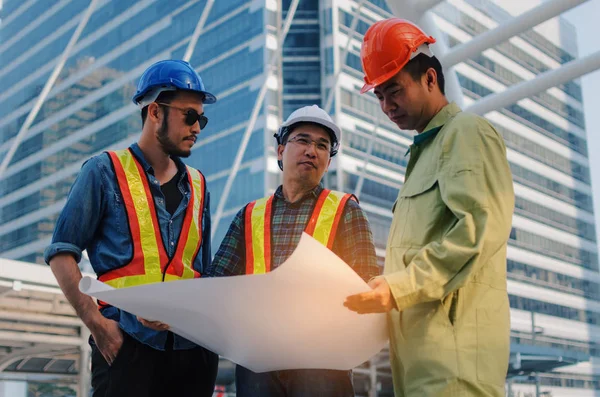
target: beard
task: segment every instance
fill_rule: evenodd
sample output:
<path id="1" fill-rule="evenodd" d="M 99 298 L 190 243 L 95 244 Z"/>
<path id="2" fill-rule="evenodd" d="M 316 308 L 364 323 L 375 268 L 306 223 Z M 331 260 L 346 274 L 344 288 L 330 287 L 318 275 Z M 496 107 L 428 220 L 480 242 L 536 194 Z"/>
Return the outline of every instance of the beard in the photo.
<path id="1" fill-rule="evenodd" d="M 191 150 L 187 150 L 179 148 L 175 142 L 169 137 L 168 119 L 168 115 L 169 114 L 165 113 L 165 117 L 162 124 L 160 128 L 157 132 L 157 139 L 160 145 L 164 152 L 170 156 L 174 156 L 186 158 L 191 155 Z"/>

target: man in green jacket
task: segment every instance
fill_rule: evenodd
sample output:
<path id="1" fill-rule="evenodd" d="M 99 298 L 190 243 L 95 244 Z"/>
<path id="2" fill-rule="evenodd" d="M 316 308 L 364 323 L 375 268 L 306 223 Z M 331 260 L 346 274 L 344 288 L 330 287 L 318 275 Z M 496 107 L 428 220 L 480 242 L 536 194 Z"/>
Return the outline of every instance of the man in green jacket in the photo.
<path id="1" fill-rule="evenodd" d="M 486 120 L 476 115 L 462 112 L 460 108 L 446 99 L 441 65 L 427 47 L 436 41 L 407 20 L 393 18 L 375 23 L 366 33 L 361 52 L 366 83 L 361 92 L 373 89 L 383 111 L 400 129 L 418 131 L 409 149 L 410 159 L 406 169 L 405 180 L 393 209 L 394 213 L 387 246 L 384 275 L 370 281 L 373 291 L 349 297 L 344 305 L 359 313 L 388 312 L 391 361 L 396 396 L 504 396 L 504 383 L 508 366 L 510 339 L 510 316 L 506 280 L 506 252 L 514 204 L 512 178 L 502 137 Z"/>

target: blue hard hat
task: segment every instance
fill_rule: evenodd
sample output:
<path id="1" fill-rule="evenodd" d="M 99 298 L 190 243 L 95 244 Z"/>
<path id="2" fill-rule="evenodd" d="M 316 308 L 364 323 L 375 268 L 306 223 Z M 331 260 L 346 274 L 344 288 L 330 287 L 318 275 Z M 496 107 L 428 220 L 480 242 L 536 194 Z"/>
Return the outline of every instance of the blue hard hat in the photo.
<path id="1" fill-rule="evenodd" d="M 210 104 L 215 103 L 217 99 L 214 95 L 206 91 L 201 78 L 188 62 L 180 60 L 164 60 L 151 65 L 142 75 L 138 83 L 136 92 L 133 98 L 133 102 L 142 108 L 155 101 L 159 94 L 164 91 L 169 91 L 182 90 L 199 93 L 204 95 L 203 104 Z"/>

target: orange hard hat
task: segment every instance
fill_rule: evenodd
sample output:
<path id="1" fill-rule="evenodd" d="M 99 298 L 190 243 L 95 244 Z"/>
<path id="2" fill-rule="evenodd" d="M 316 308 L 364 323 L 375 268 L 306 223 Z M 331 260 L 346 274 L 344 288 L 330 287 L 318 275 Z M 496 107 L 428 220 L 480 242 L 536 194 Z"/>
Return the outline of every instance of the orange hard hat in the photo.
<path id="1" fill-rule="evenodd" d="M 388 80 L 398 73 L 411 59 L 420 53 L 425 53 L 430 56 L 432 55 L 427 46 L 436 42 L 434 38 L 425 34 L 419 27 L 409 21 L 397 18 L 390 18 L 376 22 L 370 27 L 365 34 L 361 49 L 361 62 L 365 74 L 364 79 L 365 83 L 360 92 L 364 93 Z"/>

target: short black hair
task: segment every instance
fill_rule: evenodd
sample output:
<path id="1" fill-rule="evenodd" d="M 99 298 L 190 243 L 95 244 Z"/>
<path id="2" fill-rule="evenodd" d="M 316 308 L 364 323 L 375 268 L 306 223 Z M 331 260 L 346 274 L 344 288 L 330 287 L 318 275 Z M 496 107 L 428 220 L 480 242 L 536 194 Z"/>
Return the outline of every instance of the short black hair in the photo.
<path id="1" fill-rule="evenodd" d="M 407 63 L 402 70 L 407 72 L 411 76 L 414 81 L 419 81 L 423 75 L 427 72 L 428 69 L 432 68 L 436 71 L 438 84 L 440 90 L 443 95 L 445 95 L 445 80 L 441 63 L 439 61 L 435 56 L 430 57 L 425 54 L 421 53 Z"/>
<path id="2" fill-rule="evenodd" d="M 178 94 L 177 91 L 162 91 L 158 96 L 155 102 L 159 102 L 169 104 L 176 98 Z M 144 126 L 147 117 L 148 109 L 148 105 L 141 109 L 142 127 Z M 168 111 L 166 108 L 167 113 L 168 115 Z"/>

